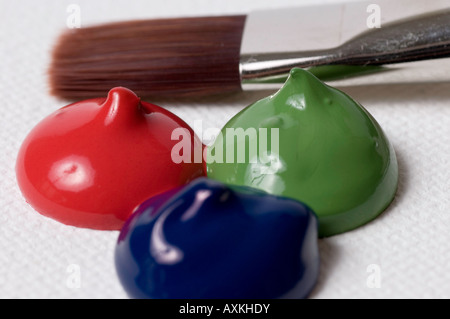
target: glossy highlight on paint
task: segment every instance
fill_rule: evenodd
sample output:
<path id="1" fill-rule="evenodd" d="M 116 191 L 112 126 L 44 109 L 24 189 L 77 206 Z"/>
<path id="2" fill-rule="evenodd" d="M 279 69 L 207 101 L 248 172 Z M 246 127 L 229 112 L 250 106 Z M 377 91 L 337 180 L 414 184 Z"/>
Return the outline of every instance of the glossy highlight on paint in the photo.
<path id="1" fill-rule="evenodd" d="M 65 224 L 79 227 L 106 230 L 119 230 L 137 205 L 149 197 L 185 184 L 198 177 L 204 175 L 202 163 L 173 163 L 171 156 L 171 151 L 176 142 L 171 139 L 172 130 L 181 127 L 191 132 L 191 144 L 193 148 L 202 146 L 200 141 L 189 126 L 174 114 L 158 106 L 142 101 L 131 91 L 121 86 L 110 90 L 107 97 L 87 100 L 71 104 L 56 111 L 44 119 L 33 128 L 24 141 L 19 151 L 16 163 L 16 173 L 19 186 L 27 202 L 40 213 Z"/>
<path id="2" fill-rule="evenodd" d="M 306 298 L 315 285 L 319 270 L 319 257 L 317 243 L 317 217 L 307 206 L 295 200 L 276 196 L 247 187 L 230 187 L 202 176 L 185 186 L 148 199 L 139 206 L 121 230 L 115 253 L 115 265 L 120 280 L 126 292 L 133 298 L 171 299 L 186 298 L 190 299 L 257 298 Z"/>
<path id="3" fill-rule="evenodd" d="M 395 196 L 398 179 L 398 168 L 394 149 L 378 123 L 362 106 L 340 90 L 326 85 L 305 69 L 293 68 L 283 87 L 277 92 L 248 106 L 231 119 L 223 128 L 222 133 L 231 128 L 241 128 L 245 130 L 251 128 L 277 128 L 279 136 L 276 151 L 272 155 L 272 161 L 259 160 L 255 162 L 221 161 L 206 161 L 207 177 L 229 184 L 253 187 L 277 195 L 293 198 L 305 203 L 312 208 L 319 218 L 319 236 L 324 237 L 348 231 L 363 225 L 378 216 L 389 204 Z M 227 148 L 232 149 L 235 155 L 240 151 L 232 139 L 228 139 L 225 133 L 219 135 L 215 142 L 208 148 L 224 150 L 224 159 Z M 249 144 L 258 144 L 259 136 L 248 136 L 247 152 Z M 271 130 L 267 130 L 269 141 Z"/>

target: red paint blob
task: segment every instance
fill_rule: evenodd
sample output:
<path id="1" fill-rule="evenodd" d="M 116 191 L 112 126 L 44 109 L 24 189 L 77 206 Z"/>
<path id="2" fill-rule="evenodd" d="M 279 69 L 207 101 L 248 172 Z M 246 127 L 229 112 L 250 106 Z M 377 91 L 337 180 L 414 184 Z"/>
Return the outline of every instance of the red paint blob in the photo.
<path id="1" fill-rule="evenodd" d="M 183 185 L 200 176 L 204 176 L 203 163 L 195 163 L 193 150 L 190 163 L 185 162 L 177 163 L 172 160 L 172 148 L 181 141 L 177 134 L 173 140 L 171 135 L 175 129 L 185 128 L 191 137 L 189 142 L 192 150 L 204 146 L 188 125 L 174 114 L 158 106 L 142 101 L 131 91 L 121 86 L 110 90 L 107 98 L 91 99 L 71 104 L 58 110 L 41 121 L 28 135 L 20 148 L 16 164 L 16 173 L 19 186 L 27 202 L 40 213 L 65 224 L 79 227 L 103 230 L 119 230 L 138 204 L 150 197 L 179 186 Z"/>

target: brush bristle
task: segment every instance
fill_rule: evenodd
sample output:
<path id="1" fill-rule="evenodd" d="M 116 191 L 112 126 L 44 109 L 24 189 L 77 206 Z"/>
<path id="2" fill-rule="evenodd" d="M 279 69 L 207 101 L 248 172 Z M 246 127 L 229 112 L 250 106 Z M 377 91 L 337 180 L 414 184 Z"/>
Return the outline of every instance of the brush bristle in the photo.
<path id="1" fill-rule="evenodd" d="M 210 17 L 142 20 L 114 23 L 70 30 L 62 34 L 54 49 L 49 74 L 51 94 L 62 98 L 75 99 L 105 96 L 110 89 L 117 86 L 127 87 L 141 97 L 166 96 L 205 95 L 230 92 L 240 90 L 239 60 L 241 41 L 246 16 L 223 16 L 221 17 Z"/>

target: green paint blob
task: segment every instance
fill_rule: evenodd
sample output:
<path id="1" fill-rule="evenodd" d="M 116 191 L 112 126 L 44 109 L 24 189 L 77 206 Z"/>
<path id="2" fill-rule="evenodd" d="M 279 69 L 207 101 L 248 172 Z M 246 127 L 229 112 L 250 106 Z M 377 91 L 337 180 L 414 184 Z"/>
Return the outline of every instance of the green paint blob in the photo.
<path id="1" fill-rule="evenodd" d="M 398 176 L 397 160 L 393 148 L 377 122 L 363 107 L 344 93 L 323 83 L 309 72 L 299 68 L 294 68 L 282 88 L 275 94 L 255 102 L 240 112 L 227 123 L 215 141 L 207 150 L 207 176 L 228 184 L 250 186 L 274 194 L 296 199 L 310 206 L 319 217 L 319 236 L 324 237 L 346 232 L 362 225 L 378 216 L 389 204 L 393 199 L 397 188 Z"/>

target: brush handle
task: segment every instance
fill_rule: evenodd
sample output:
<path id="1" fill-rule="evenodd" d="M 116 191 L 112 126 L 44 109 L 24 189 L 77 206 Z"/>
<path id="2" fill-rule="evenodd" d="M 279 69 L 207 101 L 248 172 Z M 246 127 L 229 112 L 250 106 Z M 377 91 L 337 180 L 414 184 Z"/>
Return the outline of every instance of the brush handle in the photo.
<path id="1" fill-rule="evenodd" d="M 281 53 L 255 54 L 242 55 L 240 62 L 241 83 L 254 83 L 287 74 L 294 67 L 300 67 L 305 68 L 323 65 L 380 65 L 446 57 L 450 57 L 450 10 L 444 10 L 388 24 L 380 28 L 367 31 L 338 47 L 327 50 Z"/>

